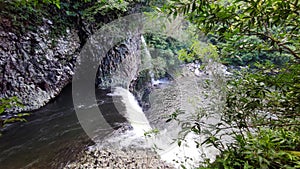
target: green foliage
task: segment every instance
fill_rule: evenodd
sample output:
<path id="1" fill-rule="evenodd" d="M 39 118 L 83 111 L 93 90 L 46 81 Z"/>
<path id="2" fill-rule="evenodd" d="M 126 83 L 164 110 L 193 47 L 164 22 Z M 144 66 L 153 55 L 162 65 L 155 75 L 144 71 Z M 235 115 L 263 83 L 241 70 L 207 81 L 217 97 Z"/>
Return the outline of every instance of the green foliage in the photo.
<path id="1" fill-rule="evenodd" d="M 176 66 L 179 65 L 179 61 L 177 57 L 178 51 L 187 46 L 185 43 L 176 40 L 172 38 L 165 35 L 157 34 L 151 34 L 149 33 L 144 35 L 147 45 L 148 48 L 152 57 L 152 62 L 153 68 L 155 75 L 156 78 L 163 77 L 166 72 L 172 72 L 176 71 Z"/>
<path id="2" fill-rule="evenodd" d="M 20 102 L 17 97 L 12 97 L 8 99 L 2 98 L 0 100 L 0 115 L 3 114 L 5 110 L 10 108 L 14 106 L 22 106 Z"/>
<path id="3" fill-rule="evenodd" d="M 181 42 L 177 41 L 177 40 L 170 37 L 165 36 L 167 35 L 156 34 L 152 34 L 148 33 L 144 35 L 147 43 L 148 47 L 151 48 L 162 50 L 170 50 L 174 56 L 177 52 L 177 51 L 187 46 Z"/>
<path id="4" fill-rule="evenodd" d="M 217 50 L 217 49 L 214 45 L 210 44 L 203 43 L 199 41 L 194 40 L 193 43 L 188 50 L 184 49 L 181 49 L 178 53 L 178 58 L 186 62 L 191 62 L 195 60 L 199 60 L 205 62 L 206 60 L 206 62 L 210 59 L 216 61 L 217 61 L 219 57 Z"/>
<path id="5" fill-rule="evenodd" d="M 216 161 L 212 164 L 207 167 L 199 167 L 203 169 L 208 168 L 240 169 L 243 166 L 244 169 L 269 168 L 300 168 L 300 162 L 299 164 L 300 157 L 296 154 L 299 150 L 300 146 L 300 137 L 299 132 L 288 131 L 283 129 L 274 130 L 266 129 L 260 129 L 257 133 L 253 134 L 253 133 L 248 132 L 246 138 L 243 138 L 240 134 L 235 136 L 236 143 L 229 145 L 227 150 L 223 151 L 221 155 L 217 157 Z M 290 150 L 297 150 L 295 151 L 288 151 Z"/>
<path id="6" fill-rule="evenodd" d="M 130 2 L 134 2 L 134 0 L 126 0 L 128 1 L 122 0 L 100 0 L 102 1 L 97 1 L 90 7 L 83 10 L 83 17 L 92 22 L 96 21 L 94 17 L 99 14 L 104 15 L 112 11 L 116 12 L 117 11 L 121 12 L 119 13 L 126 12 L 130 3 Z"/>
<path id="7" fill-rule="evenodd" d="M 300 90 L 299 86 L 300 74 L 300 64 L 294 64 L 281 69 L 274 68 L 273 65 L 259 65 L 260 69 L 253 73 L 248 73 L 250 71 L 238 72 L 234 79 L 228 80 L 226 104 L 222 116 L 222 121 L 211 131 L 207 135 L 207 139 L 201 144 L 209 144 L 221 150 L 221 153 L 213 164 L 206 163 L 207 167 L 200 168 L 241 168 L 242 165 L 246 168 L 300 168 L 299 160 L 300 142 Z M 225 146 L 221 141 L 221 136 L 217 134 L 224 130 L 228 131 L 225 134 L 233 136 L 234 143 Z M 199 130 L 197 131 L 201 134 L 206 134 Z"/>
<path id="8" fill-rule="evenodd" d="M 295 60 L 300 58 L 300 20 L 299 16 L 300 8 L 300 2 L 296 0 L 291 1 L 271 0 L 197 0 L 191 1 L 179 0 L 171 0 L 158 10 L 174 16 L 182 15 L 207 35 L 210 42 L 217 47 L 222 62 L 228 65 L 240 65 L 255 68 L 236 71 L 226 86 L 226 100 L 219 124 L 209 125 L 209 129 L 202 128 L 203 124 L 198 119 L 190 121 L 187 127 L 189 131 L 208 138 L 203 142 L 196 145 L 208 144 L 217 148 L 222 152 L 213 164 L 205 163 L 204 168 L 300 168 L 299 158 L 300 132 L 300 80 L 300 65 Z M 180 52 L 181 58 L 190 61 L 200 58 L 197 54 L 204 51 L 193 52 L 195 50 L 187 51 Z M 224 135 L 233 137 L 233 144 L 225 145 L 221 140 Z M 207 113 L 195 115 L 201 118 L 212 112 L 204 109 Z"/>
<path id="9" fill-rule="evenodd" d="M 0 101 L 0 129 L 6 125 L 12 123 L 21 121 L 22 122 L 26 121 L 25 117 L 29 115 L 29 113 L 19 113 L 11 115 L 9 115 L 4 111 L 13 107 L 20 107 L 24 106 L 22 104 L 17 97 L 12 97 L 10 98 L 1 98 Z M 1 132 L 0 135 L 1 137 Z M 6 116 L 3 116 L 4 115 Z"/>
<path id="10" fill-rule="evenodd" d="M 13 0 L 12 2 L 14 3 L 16 7 L 25 6 L 29 6 L 36 7 L 41 5 L 42 4 L 52 4 L 56 6 L 58 8 L 60 8 L 60 0 L 41 0 L 43 1 L 37 0 Z"/>
<path id="11" fill-rule="evenodd" d="M 228 80 L 226 87 L 226 95 L 225 104 L 222 110 L 221 116 L 221 120 L 218 124 L 208 125 L 198 119 L 208 116 L 214 116 L 213 112 L 218 114 L 220 113 L 204 109 L 194 116 L 199 118 L 193 119 L 186 123 L 182 123 L 182 119 L 177 118 L 177 113 L 172 114 L 167 121 L 175 120 L 185 127 L 183 132 L 192 132 L 207 138 L 202 142 L 197 142 L 197 149 L 202 145 L 208 145 L 219 149 L 221 153 L 211 165 L 209 159 L 199 168 L 230 168 L 234 169 L 245 168 L 299 168 L 300 153 L 300 64 L 294 64 L 279 68 L 270 63 L 265 65 L 257 64 L 257 69 L 244 69 L 234 72 L 234 76 Z M 224 136 L 228 137 L 232 136 L 233 143 L 224 143 Z"/>
<path id="12" fill-rule="evenodd" d="M 161 10 L 169 14 L 172 14 L 176 16 L 183 14 L 190 21 L 198 26 L 206 34 L 211 33 L 216 35 L 219 41 L 225 41 L 235 49 L 231 55 L 235 56 L 234 52 L 238 52 L 242 48 L 251 53 L 252 50 L 263 51 L 274 51 L 274 50 L 292 55 L 296 58 L 300 58 L 299 52 L 300 42 L 300 18 L 299 20 L 300 2 L 297 0 L 290 1 L 274 0 L 196 0 L 191 1 L 179 0 L 170 0 Z M 242 39 L 254 36 L 262 41 L 260 43 L 252 42 L 247 43 L 246 46 L 236 45 L 234 44 L 240 39 Z"/>
<path id="13" fill-rule="evenodd" d="M 235 36 L 231 37 L 232 42 L 227 41 L 225 42 L 220 42 L 213 37 L 215 36 L 210 36 L 210 41 L 214 43 L 219 49 L 222 56 L 221 58 L 221 62 L 227 65 L 244 66 L 248 66 L 255 67 L 256 62 L 257 63 L 261 63 L 263 64 L 267 62 L 270 62 L 277 65 L 283 65 L 293 60 L 293 57 L 290 55 L 285 53 L 281 53 L 277 51 L 256 50 L 256 46 L 261 46 L 264 42 L 260 39 L 255 36 L 245 36 L 242 38 Z"/>
<path id="14" fill-rule="evenodd" d="M 249 131 L 254 127 L 267 126 L 273 128 L 288 126 L 291 127 L 299 124 L 300 111 L 300 90 L 299 86 L 300 78 L 300 68 L 299 63 L 291 66 L 287 66 L 286 68 L 277 70 L 276 68 L 262 67 L 262 70 L 257 71 L 254 73 L 245 72 L 239 73 L 241 78 L 229 81 L 227 93 L 226 107 L 223 120 L 228 124 L 233 125 L 241 129 L 246 129 Z"/>
<path id="15" fill-rule="evenodd" d="M 102 1 L 94 0 L 71 0 L 73 1 L 65 0 L 20 0 L 6 1 L 0 0 L 0 6 L 4 8 L 0 11 L 0 16 L 1 20 L 0 24 L 4 26 L 6 29 L 18 34 L 23 34 L 29 31 L 37 32 L 39 26 L 45 25 L 45 19 L 49 19 L 53 23 L 50 27 L 50 36 L 54 39 L 60 36 L 65 34 L 68 27 L 74 27 L 78 29 L 83 26 L 80 20 L 84 20 L 89 22 L 94 26 L 92 27 L 98 28 L 104 24 L 102 23 L 109 22 L 105 20 L 117 18 L 115 17 L 125 13 L 130 5 L 138 1 L 132 0 L 100 0 Z"/>
<path id="16" fill-rule="evenodd" d="M 130 7 L 134 4 L 139 2 L 139 0 L 78 0 L 74 1 L 62 1 L 61 4 L 61 11 L 65 16 L 64 21 L 70 23 L 77 28 L 77 27 L 81 27 L 80 23 L 82 20 L 91 28 L 97 29 L 99 28 L 108 22 L 121 16 L 125 14 Z M 75 24 L 73 23 L 75 20 Z"/>
<path id="17" fill-rule="evenodd" d="M 36 32 L 40 26 L 45 25 L 45 19 L 51 20 L 53 24 L 50 28 L 50 36 L 55 37 L 59 36 L 65 33 L 66 27 L 70 25 L 69 22 L 66 22 L 65 17 L 61 10 L 58 9 L 53 3 L 49 3 L 49 1 L 37 1 L 40 2 L 36 5 L 34 5 L 33 1 L 28 1 L 28 3 L 24 1 L 0 1 L 0 5 L 3 7 L 0 13 L 1 22 L 0 23 L 5 29 L 18 35 L 20 34 L 24 34 L 29 31 Z"/>
<path id="18" fill-rule="evenodd" d="M 144 135 L 146 137 L 152 137 L 158 135 L 160 131 L 157 129 L 152 129 L 152 130 L 145 132 Z"/>
<path id="19" fill-rule="evenodd" d="M 167 120 L 166 121 L 167 123 L 173 120 L 180 121 L 180 119 L 178 119 L 178 117 L 179 115 L 184 113 L 184 111 L 179 109 L 177 109 L 170 115 L 169 115 Z"/>

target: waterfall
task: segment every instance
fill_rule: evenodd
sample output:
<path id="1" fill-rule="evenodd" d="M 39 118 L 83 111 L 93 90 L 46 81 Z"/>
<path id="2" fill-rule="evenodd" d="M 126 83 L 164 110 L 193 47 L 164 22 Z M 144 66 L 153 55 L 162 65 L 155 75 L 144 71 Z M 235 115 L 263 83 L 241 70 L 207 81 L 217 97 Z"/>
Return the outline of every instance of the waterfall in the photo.
<path id="1" fill-rule="evenodd" d="M 144 36 L 142 34 L 141 38 L 142 46 L 143 51 L 142 49 L 142 60 L 143 68 L 141 69 L 149 69 L 149 74 L 151 79 L 151 83 L 153 87 L 154 86 L 158 85 L 162 83 L 160 80 L 155 80 L 153 69 L 152 62 L 152 57 L 146 43 Z"/>
<path id="2" fill-rule="evenodd" d="M 151 72 L 153 68 L 152 63 L 152 57 L 146 43 L 144 36 L 142 34 L 141 38 L 142 54 L 142 69 L 149 69 Z"/>
<path id="3" fill-rule="evenodd" d="M 133 128 L 137 136 L 144 136 L 144 133 L 149 131 L 152 130 L 152 129 L 147 118 L 146 117 L 142 109 L 139 105 L 132 93 L 128 91 L 128 90 L 121 87 L 116 87 L 113 93 L 108 95 L 113 96 L 121 96 L 123 104 L 125 105 L 126 111 L 124 116 L 126 118 Z"/>
<path id="4" fill-rule="evenodd" d="M 116 87 L 110 96 L 119 96 L 124 106 L 119 106 L 126 108 L 124 116 L 133 128 L 133 130 L 117 136 L 110 140 L 110 142 L 115 142 L 122 146 L 128 145 L 130 148 L 132 144 L 137 147 L 155 147 L 155 151 L 160 155 L 161 159 L 170 163 L 179 168 L 180 164 L 184 164 L 187 168 L 193 168 L 203 159 L 202 154 L 213 154 L 210 149 L 201 150 L 196 148 L 197 146 L 195 141 L 206 139 L 190 132 L 180 146 L 174 140 L 180 137 L 178 133 L 183 129 L 174 122 L 174 125 L 166 124 L 160 130 L 158 134 L 150 137 L 146 137 L 146 142 L 142 137 L 144 137 L 144 133 L 152 130 L 152 128 L 149 121 L 133 95 L 128 90 L 121 87 Z M 141 35 L 142 51 L 142 66 L 140 70 L 149 70 L 149 75 L 151 79 L 151 84 L 154 86 L 159 85 L 161 89 L 164 83 L 171 83 L 166 79 L 155 79 L 154 71 L 154 67 L 152 64 L 152 57 L 146 43 L 145 38 Z M 181 81 L 176 86 L 170 85 L 170 88 L 177 87 L 180 93 L 176 94 L 176 95 L 184 98 L 179 100 L 179 104 L 183 103 L 188 107 L 193 107 L 189 103 L 189 98 L 199 93 L 198 88 L 194 88 L 194 79 L 190 79 L 191 77 L 177 78 Z M 171 99 L 172 93 L 164 92 L 157 95 L 163 98 L 165 94 L 171 95 L 170 97 L 166 97 L 166 99 Z M 153 117 L 163 116 L 165 114 L 157 114 L 157 116 L 149 117 L 151 122 L 153 121 Z M 160 108 L 165 108 L 162 106 L 158 106 L 158 111 L 150 112 L 153 113 L 160 112 Z M 155 102 L 155 103 L 164 105 L 164 102 Z M 181 95 L 181 90 L 183 90 L 186 95 Z M 184 119 L 188 117 L 187 115 L 180 117 Z M 154 127 L 158 127 L 156 123 L 152 123 Z M 167 91 L 169 90 L 158 90 L 158 92 Z M 165 123 L 163 119 L 161 123 Z M 141 138 L 142 138 L 143 142 L 140 142 Z M 190 111 L 191 114 L 194 111 Z M 174 102 L 176 102 L 175 98 Z"/>
<path id="5" fill-rule="evenodd" d="M 196 160 L 201 158 L 200 152 L 195 149 L 196 145 L 194 141 L 194 136 L 191 132 L 187 137 L 187 141 L 183 143 L 180 148 L 175 141 L 173 144 L 174 138 L 169 134 L 175 133 L 180 131 L 179 128 L 174 128 L 173 131 L 169 131 L 165 130 L 159 132 L 161 133 L 155 137 L 147 138 L 147 142 L 143 142 L 145 147 L 156 145 L 159 149 L 156 150 L 159 155 L 160 155 L 161 159 L 170 163 L 179 168 L 179 163 L 176 163 L 176 161 L 184 161 L 187 156 L 194 160 L 185 163 L 185 167 L 192 168 Z M 114 92 L 109 94 L 111 96 L 121 96 L 121 102 L 125 105 L 126 111 L 124 115 L 133 128 L 135 136 L 126 135 L 128 136 L 119 136 L 113 140 L 120 139 L 119 143 L 122 145 L 128 145 L 128 142 L 135 142 L 132 140 L 138 139 L 136 136 L 140 137 L 138 138 L 144 137 L 144 133 L 152 130 L 152 128 L 141 107 L 140 107 L 133 94 L 126 89 L 119 87 L 114 88 Z M 121 142 L 125 142 L 125 144 L 121 143 Z"/>

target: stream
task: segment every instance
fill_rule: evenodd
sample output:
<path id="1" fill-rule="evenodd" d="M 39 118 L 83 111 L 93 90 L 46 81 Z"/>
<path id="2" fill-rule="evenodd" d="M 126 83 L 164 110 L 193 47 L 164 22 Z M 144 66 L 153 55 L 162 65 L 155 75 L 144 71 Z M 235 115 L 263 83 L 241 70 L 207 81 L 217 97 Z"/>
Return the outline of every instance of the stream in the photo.
<path id="1" fill-rule="evenodd" d="M 67 85 L 57 98 L 38 110 L 31 112 L 31 116 L 27 118 L 27 122 L 16 124 L 9 126 L 0 139 L 0 169 L 34 168 L 60 168 L 63 162 L 67 162 L 75 158 L 76 154 L 83 150 L 87 145 L 92 144 L 92 142 L 85 133 L 78 121 L 73 105 L 72 98 L 72 85 Z M 97 103 L 101 104 L 101 108 L 107 112 L 104 116 L 109 123 L 118 122 L 122 122 L 124 119 L 111 108 L 113 105 L 111 97 L 105 95 L 108 93 L 105 91 L 98 90 L 97 93 L 99 99 Z"/>
<path id="2" fill-rule="evenodd" d="M 132 97 L 123 97 L 123 102 L 126 108 L 125 114 L 113 104 L 119 101 L 113 96 L 107 94 L 112 92 L 110 91 L 96 89 L 97 101 L 98 105 L 93 105 L 99 107 L 106 121 L 115 129 L 128 126 L 127 120 L 136 131 L 133 121 L 142 122 L 147 125 L 146 128 L 158 129 L 160 132 L 154 143 L 162 148 L 158 153 L 162 159 L 172 164 L 175 159 L 181 161 L 184 165 L 192 167 L 203 160 L 203 155 L 207 158 L 214 159 L 218 152 L 216 149 L 205 147 L 199 149 L 195 149 L 194 140 L 203 141 L 206 137 L 199 135 L 187 135 L 187 139 L 179 149 L 177 143 L 173 143 L 174 139 L 178 138 L 178 133 L 182 128 L 174 121 L 166 124 L 167 117 L 178 109 L 188 112 L 177 117 L 183 120 L 190 121 L 195 118 L 195 113 L 200 109 L 216 107 L 215 103 L 219 103 L 221 98 L 218 87 L 223 84 L 216 79 L 208 87 L 205 79 L 214 79 L 204 73 L 199 77 L 187 70 L 171 82 L 160 86 L 155 86 L 149 95 L 150 109 L 143 112 L 131 93 Z M 72 96 L 72 86 L 70 84 L 62 90 L 61 94 L 45 106 L 36 111 L 33 111 L 31 116 L 27 118 L 28 122 L 16 124 L 7 127 L 0 139 L 0 161 L 1 169 L 33 168 L 63 168 L 68 162 L 73 161 L 90 145 L 93 145 L 95 140 L 92 141 L 85 133 L 79 122 L 73 105 Z M 134 141 L 137 137 L 127 133 L 115 133 L 115 135 L 110 135 L 109 131 L 102 130 L 98 135 L 102 140 L 105 137 L 103 146 L 109 146 L 118 147 L 122 146 L 135 148 L 139 146 L 145 147 L 139 143 Z M 203 120 L 211 124 L 218 124 L 218 116 L 212 116 Z M 209 69 L 213 72 L 218 69 L 219 65 L 215 65 Z M 135 131 L 135 134 L 142 138 L 144 133 Z M 185 162 L 187 155 L 191 161 Z M 137 114 L 132 114 L 135 110 Z M 130 103 L 127 107 L 126 102 Z M 135 108 L 131 109 L 132 104 Z"/>

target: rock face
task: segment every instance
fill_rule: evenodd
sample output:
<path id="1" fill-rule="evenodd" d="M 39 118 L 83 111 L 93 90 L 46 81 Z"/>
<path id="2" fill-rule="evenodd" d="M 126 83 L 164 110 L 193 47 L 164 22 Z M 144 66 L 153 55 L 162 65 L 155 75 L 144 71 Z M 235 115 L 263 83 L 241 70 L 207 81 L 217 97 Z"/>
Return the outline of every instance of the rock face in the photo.
<path id="1" fill-rule="evenodd" d="M 87 40 L 80 36 L 80 31 L 73 29 L 67 30 L 65 35 L 61 37 L 53 38 L 50 37 L 50 28 L 54 26 L 51 20 L 44 19 L 44 24 L 35 31 L 34 32 L 30 31 L 22 35 L 18 35 L 4 29 L 4 26 L 0 26 L 0 98 L 6 98 L 16 96 L 20 99 L 24 106 L 23 108 L 16 107 L 6 111 L 25 111 L 37 109 L 44 105 L 57 95 L 65 85 L 71 82 L 75 67 L 76 60 L 79 54 L 82 44 Z M 114 71 L 120 62 L 124 62 L 136 60 L 132 57 L 136 57 L 132 53 L 139 48 L 138 36 L 134 37 L 130 37 L 125 42 L 111 50 L 106 56 L 100 64 L 99 73 L 97 82 L 101 83 L 105 83 L 105 76 Z M 134 71 L 132 71 L 130 76 L 134 78 Z"/>
<path id="2" fill-rule="evenodd" d="M 141 63 L 140 52 L 139 53 L 140 47 L 140 37 L 137 32 L 137 35 L 132 35 L 126 40 L 109 51 L 107 55 L 103 58 L 98 69 L 96 85 L 100 88 L 108 88 L 115 85 L 127 85 L 125 87 L 131 87 L 131 81 L 135 79 L 138 75 L 139 67 Z"/>
<path id="3" fill-rule="evenodd" d="M 67 30 L 67 34 L 65 36 L 55 39 L 49 38 L 50 29 L 52 22 L 45 19 L 44 25 L 34 32 L 28 32 L 23 35 L 17 35 L 11 32 L 4 30 L 0 30 L 0 36 L 1 40 L 0 47 L 0 98 L 7 98 L 13 96 L 17 96 L 25 106 L 22 110 L 31 110 L 39 108 L 60 92 L 63 87 L 70 82 L 73 73 L 77 55 L 80 44 L 79 38 L 75 30 Z"/>

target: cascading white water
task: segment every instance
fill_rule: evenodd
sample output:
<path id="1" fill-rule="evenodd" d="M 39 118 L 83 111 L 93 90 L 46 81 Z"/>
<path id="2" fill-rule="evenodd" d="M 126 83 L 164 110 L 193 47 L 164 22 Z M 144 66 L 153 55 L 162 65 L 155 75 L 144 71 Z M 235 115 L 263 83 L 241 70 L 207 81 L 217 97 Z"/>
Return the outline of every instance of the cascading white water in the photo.
<path id="1" fill-rule="evenodd" d="M 149 50 L 146 43 L 145 39 L 143 35 L 141 35 L 141 41 L 142 53 L 141 57 L 142 55 L 142 69 L 149 69 L 151 71 L 153 69 L 152 62 L 152 58 Z"/>
<path id="2" fill-rule="evenodd" d="M 157 100 L 150 109 L 149 120 L 145 115 L 141 107 L 140 107 L 133 94 L 126 89 L 117 86 L 112 94 L 108 94 L 112 96 L 121 96 L 121 99 L 126 109 L 124 116 L 133 128 L 133 130 L 117 135 L 109 141 L 124 147 L 143 147 L 141 148 L 157 147 L 156 152 L 160 155 L 161 159 L 173 164 L 175 166 L 179 168 L 182 163 L 187 168 L 195 168 L 205 157 L 213 161 L 215 157 L 219 152 L 213 147 L 205 147 L 197 148 L 195 141 L 200 143 L 206 139 L 206 136 L 202 135 L 198 135 L 191 132 L 186 136 L 180 147 L 174 139 L 178 139 L 179 133 L 182 129 L 180 125 L 170 125 L 170 123 L 166 124 L 164 119 L 160 118 L 173 112 L 174 112 L 173 107 L 179 108 L 186 111 L 186 114 L 178 117 L 182 120 L 192 121 L 194 113 L 201 108 L 205 108 L 216 101 L 211 101 L 203 96 L 203 92 L 215 92 L 214 88 L 219 89 L 214 86 L 208 91 L 206 91 L 202 74 L 198 75 L 190 72 L 189 71 L 182 73 L 182 76 L 176 77 L 176 84 L 172 86 L 173 80 L 170 84 L 168 80 L 162 79 L 156 80 L 154 76 L 153 67 L 151 62 L 152 58 L 150 52 L 147 47 L 144 37 L 141 36 L 143 49 L 142 62 L 142 66 L 141 70 L 145 69 L 149 70 L 152 85 L 159 85 L 163 83 L 169 83 L 170 88 L 175 88 L 181 92 L 175 94 L 174 91 L 168 92 L 169 88 L 167 87 L 159 92 L 163 88 L 156 89 L 157 95 L 154 100 Z M 143 139 L 145 133 L 157 127 L 161 131 L 154 137 Z M 210 117 L 212 118 L 202 119 L 207 121 L 207 124 L 217 124 L 218 120 L 218 117 Z M 219 65 L 208 69 L 211 71 L 219 70 L 220 66 Z M 156 104 L 158 109 L 153 108 Z M 170 104 L 171 102 L 175 104 Z"/>
<path id="3" fill-rule="evenodd" d="M 190 134 L 186 137 L 186 141 L 179 147 L 176 142 L 173 144 L 174 135 L 178 135 L 176 133 L 180 131 L 180 128 L 173 128 L 173 131 L 164 130 L 154 137 L 147 138 L 147 141 L 142 143 L 146 145 L 138 145 L 144 147 L 153 147 L 154 145 L 158 147 L 157 152 L 160 155 L 161 159 L 173 164 L 175 166 L 179 167 L 179 163 L 176 163 L 176 161 L 184 161 L 187 156 L 191 159 L 195 160 L 190 163 L 185 163 L 186 168 L 191 168 L 194 164 L 197 159 L 201 158 L 201 154 L 196 148 L 195 150 L 196 145 L 192 134 Z M 138 104 L 132 93 L 125 89 L 121 87 L 116 87 L 113 93 L 109 94 L 111 96 L 121 96 L 121 99 L 126 108 L 125 117 L 133 128 L 134 136 L 129 132 L 124 134 L 128 136 L 119 136 L 121 141 L 121 145 L 131 145 L 127 142 L 134 142 L 134 140 L 139 139 L 144 136 L 144 133 L 152 130 L 152 128 L 142 109 Z"/>
<path id="4" fill-rule="evenodd" d="M 141 39 L 141 40 L 143 52 L 142 58 L 143 62 L 143 69 L 147 69 L 149 70 L 149 74 L 151 79 L 151 82 L 152 86 L 155 86 L 160 84 L 164 82 L 158 79 L 158 80 L 155 79 L 153 70 L 152 61 L 152 57 L 146 43 L 144 36 L 142 34 Z"/>
<path id="5" fill-rule="evenodd" d="M 147 138 L 148 139 L 142 143 L 146 145 L 137 145 L 143 147 L 153 147 L 155 146 L 159 149 L 156 149 L 157 153 L 160 155 L 161 159 L 173 164 L 175 166 L 179 167 L 180 163 L 176 163 L 176 161 L 184 161 L 186 157 L 194 158 L 192 163 L 195 163 L 197 159 L 201 158 L 199 152 L 195 148 L 196 146 L 192 137 L 192 135 L 188 135 L 187 142 L 183 143 L 180 148 L 177 143 L 178 142 L 173 143 L 174 139 L 177 139 L 178 133 L 181 129 L 179 126 L 173 126 L 163 130 L 157 135 L 155 137 Z M 121 96 L 121 100 L 125 106 L 126 110 L 124 116 L 133 128 L 134 136 L 133 133 L 129 131 L 125 133 L 117 138 L 114 138 L 109 141 L 113 142 L 117 139 L 119 144 L 122 146 L 130 146 L 131 144 L 136 145 L 136 141 L 134 140 L 140 139 L 144 136 L 145 132 L 151 131 L 152 128 L 141 107 L 140 107 L 133 94 L 128 91 L 128 90 L 121 87 L 115 87 L 113 93 L 108 94 L 111 96 Z M 146 43 L 145 38 L 141 35 L 142 57 L 142 70 L 149 70 L 149 74 L 151 81 L 152 86 L 155 86 L 167 83 L 168 85 L 169 81 L 165 79 L 155 79 L 153 69 L 152 61 L 152 57 Z M 194 165 L 185 163 L 186 168 L 190 168 Z M 163 119 L 161 123 L 165 123 Z M 118 107 L 118 105 L 115 106 Z M 163 114 L 160 115 L 163 116 Z"/>
<path id="6" fill-rule="evenodd" d="M 125 118 L 126 118 L 133 128 L 137 136 L 144 136 L 144 133 L 149 131 L 152 130 L 152 129 L 147 118 L 146 117 L 142 109 L 139 105 L 132 93 L 125 89 L 121 87 L 117 87 L 113 90 L 115 91 L 111 94 L 108 95 L 113 96 L 121 96 L 122 98 L 122 102 L 124 103 L 126 110 L 125 114 Z"/>

